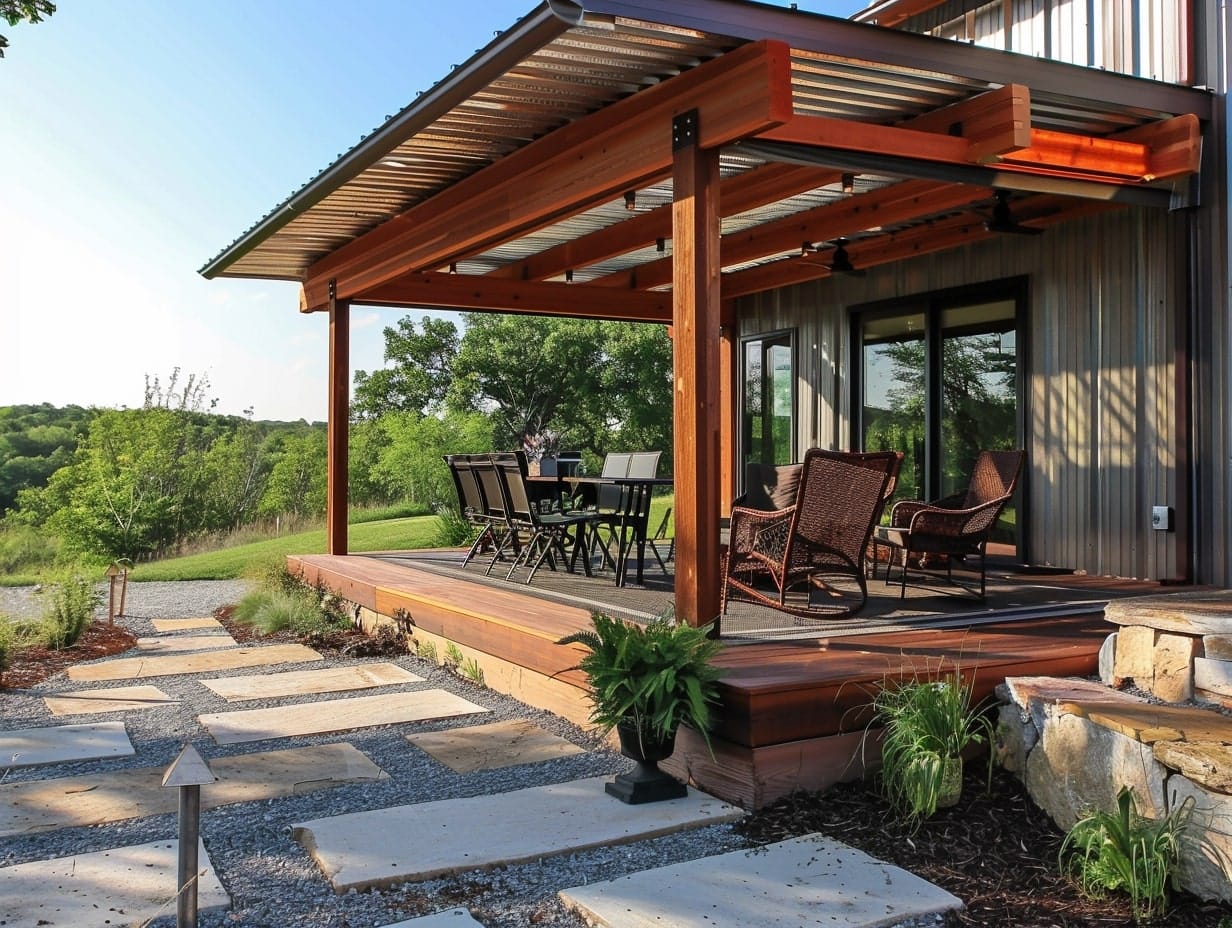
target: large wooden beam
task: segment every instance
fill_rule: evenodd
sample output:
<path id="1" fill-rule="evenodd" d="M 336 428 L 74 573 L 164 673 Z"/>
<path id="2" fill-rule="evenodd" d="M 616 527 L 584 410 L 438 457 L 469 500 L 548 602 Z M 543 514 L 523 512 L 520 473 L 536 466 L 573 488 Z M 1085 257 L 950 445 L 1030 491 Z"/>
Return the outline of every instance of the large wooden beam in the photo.
<path id="1" fill-rule="evenodd" d="M 350 367 L 349 354 L 349 306 L 348 302 L 330 298 L 329 303 L 329 399 L 328 403 L 326 524 L 327 554 L 345 556 L 348 552 L 348 473 L 349 403 Z"/>
<path id="2" fill-rule="evenodd" d="M 971 98 L 933 110 L 901 123 L 899 127 L 963 137 L 968 142 L 968 157 L 976 161 L 982 161 L 1005 152 L 1030 146 L 1031 121 L 1029 88 L 1019 84 L 1008 84 L 1001 88 L 983 93 Z"/>
<path id="3" fill-rule="evenodd" d="M 953 185 L 921 180 L 897 183 L 724 236 L 721 245 L 721 263 L 727 267 L 802 248 L 802 244 L 829 241 L 877 226 L 894 224 L 965 205 L 990 197 L 987 188 L 969 185 Z M 594 281 L 591 285 L 641 289 L 659 287 L 672 281 L 672 265 L 669 257 L 644 264 L 633 270 L 607 275 Z"/>
<path id="4" fill-rule="evenodd" d="M 1149 180 L 1159 180 L 1198 172 L 1200 168 L 1202 139 L 1199 119 L 1190 113 L 1171 118 L 1158 121 L 1118 133 L 1113 138 L 1119 140 L 1140 142 L 1150 147 Z"/>
<path id="5" fill-rule="evenodd" d="M 673 124 L 673 136 L 677 138 L 673 174 L 673 236 L 676 268 L 672 291 L 674 310 L 674 443 L 676 546 L 675 604 L 678 618 L 696 626 L 719 617 L 721 576 L 719 541 L 720 495 L 720 368 L 719 346 L 721 325 L 719 243 L 720 228 L 718 151 L 697 145 L 696 113 L 680 117 Z"/>
<path id="6" fill-rule="evenodd" d="M 700 145 L 711 149 L 785 122 L 791 116 L 790 51 L 785 43 L 754 42 L 567 125 L 509 155 L 321 259 L 310 268 L 305 283 L 309 308 L 325 308 L 330 280 L 336 280 L 338 298 L 348 298 L 411 272 L 435 270 L 455 257 L 544 226 L 666 175 L 672 164 L 670 140 L 664 139 L 662 127 L 681 112 L 697 109 L 702 116 Z"/>
<path id="7" fill-rule="evenodd" d="M 488 310 L 568 317 L 599 318 L 621 321 L 670 323 L 674 317 L 670 293 L 641 292 L 628 293 L 586 284 L 511 281 L 476 275 L 422 273 L 407 276 L 363 292 L 353 302 L 389 306 L 430 307 L 460 310 Z"/>
<path id="8" fill-rule="evenodd" d="M 542 280 L 570 269 L 578 269 L 648 246 L 660 238 L 670 238 L 672 230 L 672 210 L 670 204 L 631 217 L 615 224 L 546 250 L 529 258 L 493 270 L 486 276 L 528 280 Z M 805 166 L 769 163 L 723 179 L 720 184 L 720 201 L 724 216 L 734 215 L 809 190 L 840 181 L 841 172 Z"/>

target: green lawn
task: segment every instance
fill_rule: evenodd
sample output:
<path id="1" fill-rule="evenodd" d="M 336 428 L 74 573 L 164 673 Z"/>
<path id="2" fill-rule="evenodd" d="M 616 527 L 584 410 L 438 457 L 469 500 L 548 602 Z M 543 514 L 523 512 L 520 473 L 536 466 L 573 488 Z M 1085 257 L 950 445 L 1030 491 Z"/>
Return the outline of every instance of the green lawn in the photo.
<path id="1" fill-rule="evenodd" d="M 230 579 L 244 576 L 255 567 L 285 558 L 288 554 L 317 554 L 326 552 L 326 536 L 323 528 L 208 552 L 139 565 L 130 576 L 135 581 L 159 581 L 205 579 Z M 354 524 L 350 525 L 348 547 L 353 552 L 410 549 L 428 547 L 438 525 L 436 515 L 430 515 Z"/>

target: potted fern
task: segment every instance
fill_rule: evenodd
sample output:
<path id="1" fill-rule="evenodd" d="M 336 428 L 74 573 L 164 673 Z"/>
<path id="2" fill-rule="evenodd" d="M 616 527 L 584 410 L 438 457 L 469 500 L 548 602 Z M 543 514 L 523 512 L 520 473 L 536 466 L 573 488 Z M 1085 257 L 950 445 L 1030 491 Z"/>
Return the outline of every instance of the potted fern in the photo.
<path id="1" fill-rule="evenodd" d="M 633 773 L 617 775 L 615 782 L 606 784 L 606 791 L 627 803 L 641 803 L 681 797 L 688 793 L 685 786 L 657 768 L 657 763 L 673 754 L 677 728 L 684 723 L 701 734 L 709 748 L 710 705 L 717 700 L 717 680 L 721 672 L 710 661 L 721 645 L 708 637 L 709 627 L 696 628 L 674 621 L 669 611 L 644 625 L 623 621 L 599 612 L 592 615 L 592 629 L 580 631 L 559 640 L 561 644 L 579 643 L 589 650 L 576 666 L 587 675 L 592 706 L 590 718 L 604 733 L 616 728 L 623 753 L 638 763 Z"/>
<path id="2" fill-rule="evenodd" d="M 933 680 L 910 680 L 895 686 L 884 686 L 874 701 L 874 708 L 884 727 L 881 776 L 885 791 L 892 804 L 917 824 L 940 809 L 958 803 L 962 791 L 963 752 L 969 745 L 985 743 L 991 735 L 991 723 L 972 703 L 972 686 L 963 683 L 960 673 L 955 672 Z"/>

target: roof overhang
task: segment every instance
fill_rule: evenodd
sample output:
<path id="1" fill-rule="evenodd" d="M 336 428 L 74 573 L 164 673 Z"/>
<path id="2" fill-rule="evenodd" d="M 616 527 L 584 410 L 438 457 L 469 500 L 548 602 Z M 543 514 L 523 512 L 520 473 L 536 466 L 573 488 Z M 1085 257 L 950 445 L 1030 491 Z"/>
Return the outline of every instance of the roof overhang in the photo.
<path id="1" fill-rule="evenodd" d="M 1042 225 L 1122 204 L 1167 206 L 1176 195 L 1172 184 L 1197 170 L 1201 123 L 1211 116 L 1209 93 L 741 0 L 554 0 L 537 8 L 315 178 L 204 267 L 203 275 L 292 279 L 305 284 L 304 310 L 321 309 L 331 293 L 352 302 L 602 315 L 609 318 L 667 319 L 671 311 L 657 291 L 670 285 L 670 121 L 685 108 L 701 111 L 702 145 L 721 150 L 724 296 L 733 296 L 827 274 L 825 242 L 847 236 L 852 259 L 873 263 L 955 246 L 991 234 L 982 223 L 994 189 L 1032 195 L 1014 201 L 1021 222 Z"/>

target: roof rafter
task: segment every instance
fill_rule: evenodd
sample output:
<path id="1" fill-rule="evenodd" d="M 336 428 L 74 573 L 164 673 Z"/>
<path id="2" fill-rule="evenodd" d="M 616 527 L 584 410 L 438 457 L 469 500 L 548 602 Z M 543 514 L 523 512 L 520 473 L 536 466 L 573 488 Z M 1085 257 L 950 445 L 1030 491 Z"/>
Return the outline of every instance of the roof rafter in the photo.
<path id="1" fill-rule="evenodd" d="M 309 268 L 301 302 L 310 312 L 326 307 L 332 279 L 339 299 L 346 299 L 410 272 L 430 270 L 471 251 L 541 227 L 665 175 L 671 164 L 670 119 L 683 111 L 698 109 L 700 145 L 713 148 L 786 121 L 791 116 L 790 51 L 784 43 L 755 41 L 698 68 L 604 108 L 514 152 L 330 254 Z"/>

